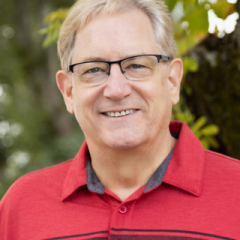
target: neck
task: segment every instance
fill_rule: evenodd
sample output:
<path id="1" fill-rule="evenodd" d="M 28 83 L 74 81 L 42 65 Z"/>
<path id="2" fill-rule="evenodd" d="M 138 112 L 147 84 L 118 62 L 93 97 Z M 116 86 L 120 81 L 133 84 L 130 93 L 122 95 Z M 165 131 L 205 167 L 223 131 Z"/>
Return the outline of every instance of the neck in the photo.
<path id="1" fill-rule="evenodd" d="M 104 148 L 99 148 L 92 145 L 88 143 L 89 150 L 91 155 L 92 166 L 101 183 L 108 189 L 114 193 L 123 201 L 127 198 L 139 188 L 147 183 L 152 175 L 161 164 L 174 147 L 176 143 L 176 139 L 172 138 L 169 132 L 164 138 L 164 141 L 159 142 L 155 142 L 155 144 L 147 144 L 143 146 L 142 145 L 133 149 L 126 149 L 122 150 L 120 149 Z"/>

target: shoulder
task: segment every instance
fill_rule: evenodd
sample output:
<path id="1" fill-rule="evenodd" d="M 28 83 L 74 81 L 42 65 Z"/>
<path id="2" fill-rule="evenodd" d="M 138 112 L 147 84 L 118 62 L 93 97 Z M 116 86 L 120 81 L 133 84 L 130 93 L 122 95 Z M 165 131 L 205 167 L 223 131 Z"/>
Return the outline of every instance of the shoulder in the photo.
<path id="1" fill-rule="evenodd" d="M 16 181 L 13 184 L 9 189 L 1 201 L 0 206 L 4 203 L 8 203 L 17 201 L 25 199 L 29 199 L 29 197 L 36 198 L 41 195 L 45 196 L 49 194 L 57 196 L 58 194 L 60 197 L 62 185 L 72 160 L 68 160 L 68 161 L 58 164 L 54 166 L 43 169 L 33 172 L 27 174 L 21 177 Z"/>
<path id="2" fill-rule="evenodd" d="M 67 172 L 72 161 L 73 160 L 69 160 L 67 161 L 62 163 L 46 168 L 29 173 L 23 176 L 17 180 L 14 184 L 15 185 L 23 185 L 28 184 L 33 185 L 44 184 L 44 185 L 63 181 L 66 173 Z"/>
<path id="3" fill-rule="evenodd" d="M 0 202 L 0 219 L 4 219 L 4 221 L 0 222 L 0 238 L 5 235 L 4 239 L 10 238 L 6 236 L 11 236 L 15 234 L 12 229 L 24 229 L 28 226 L 32 226 L 37 223 L 37 221 L 47 215 L 52 209 L 56 209 L 61 203 L 60 198 L 61 200 L 62 187 L 68 171 L 70 167 L 72 160 L 70 160 L 63 163 L 50 167 L 27 174 L 17 180 L 9 189 L 5 195 Z M 18 231 L 19 236 L 22 234 Z M 28 237 L 26 238 L 23 239 L 29 239 Z"/>
<path id="4" fill-rule="evenodd" d="M 240 161 L 236 159 L 229 157 L 225 155 L 220 154 L 209 150 L 206 150 L 206 159 L 207 163 L 212 164 L 219 168 L 228 168 L 234 170 L 240 171 Z"/>
<path id="5" fill-rule="evenodd" d="M 222 184 L 234 184 L 231 186 L 240 186 L 239 181 L 240 183 L 240 161 L 236 159 L 217 153 L 212 151 L 206 150 L 205 159 L 205 173 L 216 181 L 224 180 L 220 182 L 224 183 Z"/>

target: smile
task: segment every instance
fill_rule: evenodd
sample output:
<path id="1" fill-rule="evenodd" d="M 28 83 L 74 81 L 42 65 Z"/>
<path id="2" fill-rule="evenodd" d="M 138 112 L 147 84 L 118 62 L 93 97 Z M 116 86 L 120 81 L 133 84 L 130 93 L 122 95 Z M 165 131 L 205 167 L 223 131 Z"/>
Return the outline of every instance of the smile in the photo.
<path id="1" fill-rule="evenodd" d="M 136 111 L 135 109 L 133 110 L 129 110 L 118 112 L 105 112 L 104 114 L 111 117 L 120 117 L 128 115 Z"/>

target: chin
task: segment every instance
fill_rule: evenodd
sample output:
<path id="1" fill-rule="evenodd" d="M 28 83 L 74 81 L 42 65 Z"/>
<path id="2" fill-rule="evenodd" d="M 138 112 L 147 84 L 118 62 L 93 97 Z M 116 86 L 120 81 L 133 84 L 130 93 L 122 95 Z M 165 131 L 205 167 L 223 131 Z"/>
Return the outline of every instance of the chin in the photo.
<path id="1" fill-rule="evenodd" d="M 113 146 L 113 143 L 110 147 L 113 149 L 122 150 L 132 149 L 137 147 L 138 146 L 140 145 L 138 144 L 132 144 L 126 143 L 122 144 L 120 143 L 118 144 L 114 144 Z"/>
<path id="2" fill-rule="evenodd" d="M 128 149 L 132 149 L 138 147 L 141 143 L 140 139 L 136 136 L 132 138 L 128 137 L 120 138 L 109 139 L 108 144 L 109 142 L 108 146 L 114 149 L 124 150 Z"/>

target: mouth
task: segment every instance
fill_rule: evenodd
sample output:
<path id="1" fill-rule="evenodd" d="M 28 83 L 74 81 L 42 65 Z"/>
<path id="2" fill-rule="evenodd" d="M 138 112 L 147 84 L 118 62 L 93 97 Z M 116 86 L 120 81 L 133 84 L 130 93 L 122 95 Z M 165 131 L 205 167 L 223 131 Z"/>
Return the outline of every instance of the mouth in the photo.
<path id="1" fill-rule="evenodd" d="M 103 114 L 107 116 L 114 117 L 121 117 L 132 114 L 133 113 L 138 110 L 136 109 L 131 109 L 129 110 L 122 111 L 116 112 L 104 112 Z"/>

